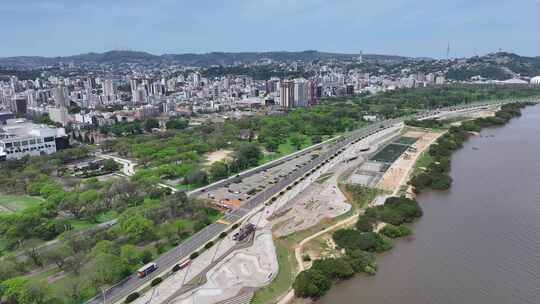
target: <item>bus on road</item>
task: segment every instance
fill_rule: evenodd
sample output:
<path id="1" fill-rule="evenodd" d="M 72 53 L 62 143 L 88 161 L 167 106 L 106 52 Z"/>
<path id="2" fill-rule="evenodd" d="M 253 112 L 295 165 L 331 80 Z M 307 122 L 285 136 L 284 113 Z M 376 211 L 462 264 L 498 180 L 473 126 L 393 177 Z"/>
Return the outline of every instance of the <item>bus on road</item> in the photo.
<path id="1" fill-rule="evenodd" d="M 149 263 L 142 267 L 137 271 L 139 278 L 143 278 L 157 269 L 158 267 L 156 263 Z"/>

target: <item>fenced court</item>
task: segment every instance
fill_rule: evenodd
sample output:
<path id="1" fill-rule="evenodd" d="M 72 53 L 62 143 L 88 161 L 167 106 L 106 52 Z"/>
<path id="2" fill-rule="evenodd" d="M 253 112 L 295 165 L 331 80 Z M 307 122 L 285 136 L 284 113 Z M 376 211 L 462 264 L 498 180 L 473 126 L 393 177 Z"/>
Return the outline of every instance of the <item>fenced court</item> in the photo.
<path id="1" fill-rule="evenodd" d="M 415 143 L 418 139 L 418 138 L 411 137 L 407 137 L 403 136 L 404 137 L 400 137 L 393 142 L 397 144 L 401 144 L 405 145 L 410 146 Z"/>
<path id="2" fill-rule="evenodd" d="M 417 138 L 409 137 L 400 137 L 391 143 L 376 153 L 370 160 L 391 164 L 396 160 L 413 144 L 417 141 Z"/>

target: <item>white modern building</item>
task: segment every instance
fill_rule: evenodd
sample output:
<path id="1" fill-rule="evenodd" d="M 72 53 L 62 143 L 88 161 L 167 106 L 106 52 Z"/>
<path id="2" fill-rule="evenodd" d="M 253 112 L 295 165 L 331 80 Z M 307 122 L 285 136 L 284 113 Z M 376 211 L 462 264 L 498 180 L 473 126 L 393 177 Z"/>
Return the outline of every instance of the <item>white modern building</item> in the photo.
<path id="1" fill-rule="evenodd" d="M 13 159 L 19 159 L 27 155 L 36 156 L 46 154 L 54 154 L 57 150 L 56 138 L 66 138 L 65 130 L 62 128 L 55 128 L 44 125 L 35 124 L 22 119 L 8 119 L 6 125 L 0 125 L 0 160 Z"/>
<path id="2" fill-rule="evenodd" d="M 291 109 L 294 105 L 294 89 L 295 85 L 294 81 L 290 80 L 285 80 L 280 82 L 280 104 L 283 109 L 287 110 Z"/>
<path id="3" fill-rule="evenodd" d="M 530 81 L 530 84 L 535 85 L 540 85 L 540 76 L 535 76 L 537 77 L 533 77 Z"/>

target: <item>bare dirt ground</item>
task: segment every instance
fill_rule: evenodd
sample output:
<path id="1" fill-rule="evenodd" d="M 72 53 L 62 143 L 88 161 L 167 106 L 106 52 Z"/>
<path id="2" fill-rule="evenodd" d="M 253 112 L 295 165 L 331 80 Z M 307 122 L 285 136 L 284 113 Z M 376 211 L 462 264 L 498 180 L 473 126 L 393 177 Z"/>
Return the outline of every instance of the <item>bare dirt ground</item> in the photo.
<path id="1" fill-rule="evenodd" d="M 278 237 L 284 236 L 313 227 L 325 219 L 330 218 L 334 218 L 349 211 L 351 206 L 344 194 L 339 189 L 338 184 L 343 181 L 339 178 L 346 180 L 353 170 L 365 162 L 370 154 L 394 136 L 399 133 L 400 128 L 396 128 L 391 131 L 386 132 L 360 142 L 348 149 L 349 158 L 357 157 L 353 160 L 338 163 L 290 201 L 286 206 L 276 211 L 280 216 L 273 221 L 274 227 L 274 235 Z M 368 151 L 361 151 L 361 148 L 367 146 L 372 148 Z"/>
<path id="2" fill-rule="evenodd" d="M 405 183 L 417 160 L 422 153 L 424 151 L 436 140 L 444 133 L 438 132 L 416 131 L 408 131 L 403 136 L 417 138 L 417 142 L 412 145 L 410 149 L 402 154 L 391 166 L 385 173 L 376 186 L 377 188 L 395 193 L 395 192 L 399 191 L 400 186 Z"/>
<path id="3" fill-rule="evenodd" d="M 233 152 L 229 150 L 221 149 L 223 150 L 218 150 L 207 154 L 206 156 L 207 160 L 205 164 L 210 165 L 218 161 L 223 161 L 230 160 Z"/>

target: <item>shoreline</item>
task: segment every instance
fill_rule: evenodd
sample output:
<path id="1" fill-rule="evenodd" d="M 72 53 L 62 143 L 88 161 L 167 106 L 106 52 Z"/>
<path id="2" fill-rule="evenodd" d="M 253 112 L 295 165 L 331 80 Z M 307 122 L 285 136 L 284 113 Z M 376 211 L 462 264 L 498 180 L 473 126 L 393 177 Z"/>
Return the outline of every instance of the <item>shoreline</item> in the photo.
<path id="1" fill-rule="evenodd" d="M 439 140 L 450 133 L 451 129 L 449 129 L 441 133 L 427 145 L 426 145 L 423 150 L 416 154 L 411 164 L 407 169 L 406 173 L 394 189 L 391 196 L 396 196 L 404 185 L 408 185 L 406 192 L 407 197 L 414 197 L 419 193 L 411 183 L 413 178 L 412 174 L 414 173 L 417 162 L 424 153 L 429 153 L 431 147 L 435 144 L 439 145 L 440 144 Z M 360 214 L 368 208 L 364 208 L 356 214 L 344 220 L 337 224 L 311 236 L 301 241 L 295 251 L 295 256 L 300 266 L 299 271 L 305 270 L 301 259 L 301 252 L 304 246 L 311 241 L 336 229 L 343 225 L 337 225 L 346 222 L 350 222 L 358 218 Z M 503 124 L 498 123 L 486 126 L 482 126 L 479 131 L 465 131 L 470 135 L 468 136 L 480 135 L 481 130 L 487 127 L 498 126 L 504 126 L 512 119 L 521 116 L 521 109 L 532 104 L 530 103 L 516 103 L 517 111 L 513 113 Z M 315 299 L 309 298 L 302 298 L 295 296 L 293 288 L 282 298 L 276 303 L 280 304 L 295 303 L 313 303 Z M 508 113 L 501 107 L 502 108 L 496 111 L 494 116 L 486 116 L 489 117 L 497 117 L 497 113 Z M 476 122 L 485 119 L 485 117 L 477 117 L 471 120 L 466 120 L 468 123 L 469 121 Z M 450 156 L 451 157 L 453 153 L 462 147 L 461 145 L 456 149 L 452 150 Z M 395 161 L 393 165 L 401 159 L 404 156 L 402 154 L 399 159 Z M 461 124 L 458 128 L 462 130 L 465 128 Z M 442 189 L 438 189 L 430 188 L 426 190 L 444 190 Z M 433 161 L 430 165 L 433 165 L 437 161 Z M 462 142 L 466 141 L 468 137 L 466 137 Z M 377 227 L 379 228 L 381 223 L 378 223 Z M 509 110 L 514 112 L 515 108 Z M 385 175 L 389 172 L 387 171 Z"/>
<path id="2" fill-rule="evenodd" d="M 305 245 L 319 237 L 323 236 L 340 228 L 354 225 L 355 221 L 358 220 L 359 216 L 363 215 L 366 209 L 372 207 L 374 202 L 377 198 L 376 198 L 365 207 L 359 209 L 349 217 L 340 221 L 337 223 L 302 240 L 295 249 L 294 254 L 298 264 L 298 273 L 305 270 L 302 258 L 302 252 Z M 429 149 L 436 141 L 441 136 L 447 132 L 435 132 L 431 130 L 424 133 L 429 134 L 436 134 L 436 137 L 432 139 L 416 153 L 414 157 L 406 169 L 403 177 L 399 181 L 392 191 L 392 193 L 385 196 L 396 196 L 402 187 L 408 183 L 414 170 L 416 163 L 423 153 L 427 153 Z M 292 286 L 288 293 L 287 293 L 276 302 L 276 304 L 281 304 L 300 303 L 305 304 L 314 302 L 314 300 L 309 298 L 300 298 L 295 295 Z M 380 222 L 376 226 L 374 230 L 377 231 L 384 227 L 385 223 Z M 405 158 L 403 153 L 392 165 Z M 389 169 L 388 171 L 384 173 L 383 177 L 390 173 Z M 346 193 L 345 196 L 349 196 Z M 376 196 L 378 197 L 383 194 Z"/>

